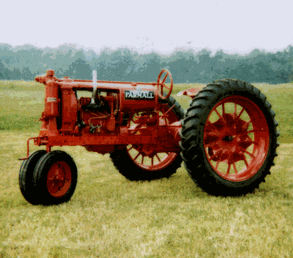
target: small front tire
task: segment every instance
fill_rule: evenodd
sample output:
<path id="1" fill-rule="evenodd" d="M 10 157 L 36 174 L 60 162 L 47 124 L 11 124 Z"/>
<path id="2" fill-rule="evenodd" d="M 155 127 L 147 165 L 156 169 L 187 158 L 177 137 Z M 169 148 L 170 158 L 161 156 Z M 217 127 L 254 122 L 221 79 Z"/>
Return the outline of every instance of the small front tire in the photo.
<path id="1" fill-rule="evenodd" d="M 24 198 L 30 203 L 34 205 L 38 205 L 38 195 L 34 186 L 33 181 L 33 173 L 37 163 L 46 153 L 46 151 L 44 150 L 38 150 L 30 155 L 28 159 L 23 161 L 19 172 L 19 184 L 21 192 Z"/>
<path id="2" fill-rule="evenodd" d="M 63 203 L 69 201 L 73 194 L 75 190 L 77 182 L 77 168 L 75 163 L 72 157 L 68 154 L 62 151 L 57 150 L 48 153 L 39 161 L 34 171 L 33 178 L 34 184 L 36 189 L 38 193 L 39 203 L 45 205 L 55 205 Z"/>

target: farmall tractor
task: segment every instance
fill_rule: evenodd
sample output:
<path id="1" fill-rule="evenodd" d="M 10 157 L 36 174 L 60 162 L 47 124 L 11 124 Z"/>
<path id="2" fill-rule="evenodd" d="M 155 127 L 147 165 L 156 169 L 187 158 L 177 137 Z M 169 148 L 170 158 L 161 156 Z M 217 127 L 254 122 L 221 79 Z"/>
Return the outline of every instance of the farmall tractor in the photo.
<path id="1" fill-rule="evenodd" d="M 48 70 L 46 74 L 35 78 L 36 81 L 45 84 L 45 107 L 41 117 L 41 128 L 38 136 L 27 140 L 27 156 L 22 163 L 19 174 L 19 183 L 22 194 L 29 203 L 47 205 L 58 204 L 69 201 L 75 190 L 77 182 L 77 168 L 72 157 L 63 151 L 51 149 L 55 146 L 83 146 L 89 151 L 104 154 L 108 152 L 114 165 L 121 174 L 130 180 L 152 180 L 171 176 L 181 166 L 182 160 L 187 171 L 196 184 L 207 193 L 217 196 L 238 196 L 253 192 L 270 172 L 276 153 L 278 133 L 276 129 L 277 123 L 270 104 L 259 90 L 250 84 L 239 80 L 228 79 L 215 81 L 200 90 L 193 88 L 180 93 L 188 95 L 193 99 L 186 113 L 171 95 L 173 84 L 171 73 L 165 69 L 161 71 L 155 83 L 105 81 L 98 81 L 94 72 L 92 80 L 73 80 L 67 77 L 61 79 L 55 78 L 53 70 Z M 29 154 L 29 144 L 32 139 L 37 146 L 44 145 L 46 149 Z M 88 96 L 84 96 L 87 91 Z"/>

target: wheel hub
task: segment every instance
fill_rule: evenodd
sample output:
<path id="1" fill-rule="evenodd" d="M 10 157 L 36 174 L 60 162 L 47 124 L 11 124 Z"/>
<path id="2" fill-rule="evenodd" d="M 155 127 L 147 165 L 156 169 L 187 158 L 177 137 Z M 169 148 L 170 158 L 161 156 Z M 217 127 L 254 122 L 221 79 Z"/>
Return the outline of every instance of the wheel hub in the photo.
<path id="1" fill-rule="evenodd" d="M 71 182 L 71 174 L 69 166 L 64 162 L 60 161 L 53 164 L 48 173 L 47 178 L 47 187 L 50 194 L 55 197 L 60 197 L 64 195 L 68 190 L 70 186 Z"/>
<path id="2" fill-rule="evenodd" d="M 234 140 L 233 136 L 228 136 L 228 135 L 224 137 L 223 140 L 223 141 L 230 142 Z"/>

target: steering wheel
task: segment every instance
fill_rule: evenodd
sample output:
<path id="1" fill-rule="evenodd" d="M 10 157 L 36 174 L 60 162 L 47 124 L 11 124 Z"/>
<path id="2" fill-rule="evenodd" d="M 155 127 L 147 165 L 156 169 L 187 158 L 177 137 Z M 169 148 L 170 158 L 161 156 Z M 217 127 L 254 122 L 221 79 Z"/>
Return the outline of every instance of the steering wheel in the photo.
<path id="1" fill-rule="evenodd" d="M 173 81 L 171 73 L 167 69 L 163 69 L 160 73 L 157 80 L 158 92 L 159 97 L 162 99 L 167 99 L 171 94 L 173 87 Z M 166 81 L 169 76 L 169 82 L 166 83 Z M 162 80 L 160 79 L 163 78 Z M 165 91 L 163 90 L 166 89 Z M 164 74 L 164 78 L 163 76 Z"/>

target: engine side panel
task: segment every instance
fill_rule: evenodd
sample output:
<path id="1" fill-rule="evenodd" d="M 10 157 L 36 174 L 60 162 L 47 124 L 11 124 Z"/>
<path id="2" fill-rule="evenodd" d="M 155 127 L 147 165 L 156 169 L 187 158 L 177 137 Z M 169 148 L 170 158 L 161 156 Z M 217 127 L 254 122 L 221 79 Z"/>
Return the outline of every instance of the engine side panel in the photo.
<path id="1" fill-rule="evenodd" d="M 141 86 L 134 88 L 135 87 L 129 88 L 122 88 L 120 91 L 120 109 L 124 112 L 133 112 L 146 111 L 150 111 L 155 109 L 158 103 L 158 96 L 156 88 L 151 86 Z"/>

